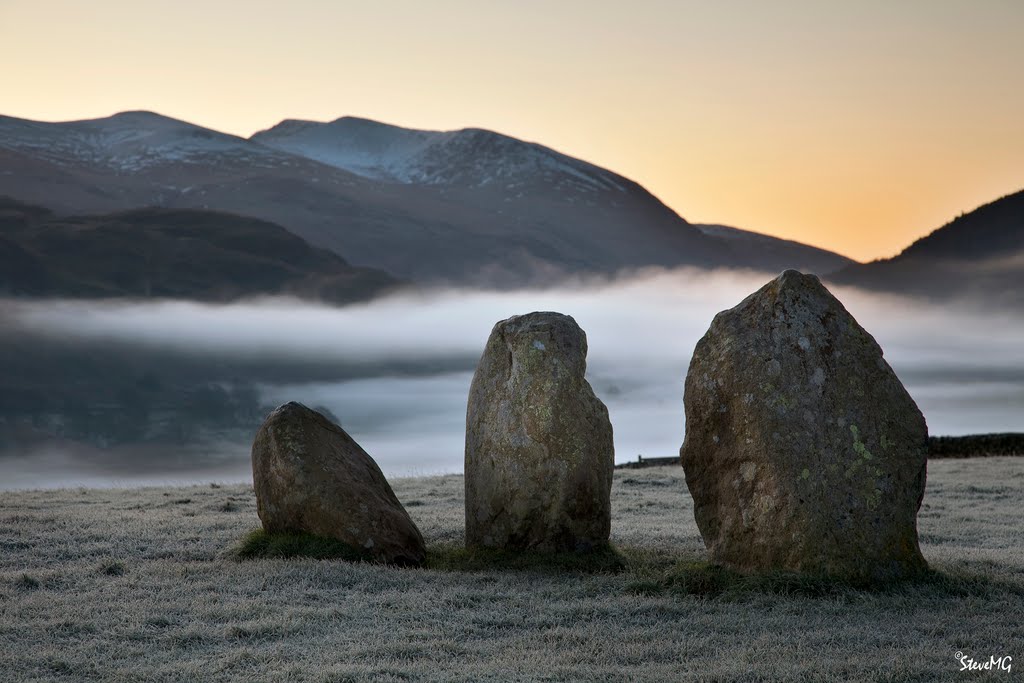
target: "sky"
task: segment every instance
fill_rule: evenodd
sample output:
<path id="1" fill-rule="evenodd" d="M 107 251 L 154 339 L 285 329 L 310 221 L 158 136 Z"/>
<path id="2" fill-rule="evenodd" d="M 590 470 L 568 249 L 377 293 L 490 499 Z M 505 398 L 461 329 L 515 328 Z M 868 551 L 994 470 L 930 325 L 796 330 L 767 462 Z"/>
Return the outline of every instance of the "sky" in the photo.
<path id="1" fill-rule="evenodd" d="M 125 110 L 147 109 L 226 132 L 248 135 L 288 117 L 327 121 L 349 114 L 428 130 L 484 127 L 544 144 L 636 179 L 689 221 L 723 223 L 829 248 L 862 261 L 889 256 L 963 212 L 1024 187 L 1024 86 L 1024 3 L 1017 0 L 861 0 L 843 3 L 812 0 L 690 2 L 682 0 L 584 1 L 383 0 L 357 3 L 344 0 L 148 0 L 0 0 L 0 114 L 51 121 L 99 117 Z"/>

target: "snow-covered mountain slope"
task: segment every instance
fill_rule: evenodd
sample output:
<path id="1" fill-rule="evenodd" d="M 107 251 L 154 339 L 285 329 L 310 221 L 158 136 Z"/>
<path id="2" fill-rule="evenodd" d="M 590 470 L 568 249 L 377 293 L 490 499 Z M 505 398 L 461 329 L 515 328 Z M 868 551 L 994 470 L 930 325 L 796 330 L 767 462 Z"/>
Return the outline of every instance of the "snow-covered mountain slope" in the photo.
<path id="1" fill-rule="evenodd" d="M 64 166 L 84 166 L 99 167 L 122 173 L 134 173 L 159 165 L 178 163 L 199 165 L 227 159 L 267 167 L 287 161 L 287 155 L 238 137 L 222 133 L 150 112 L 134 111 L 121 113 L 107 118 L 55 123 L 46 123 L 0 116 L 0 146 Z"/>
<path id="2" fill-rule="evenodd" d="M 483 129 L 471 128 L 445 132 L 409 129 L 355 117 L 344 117 L 328 123 L 287 120 L 270 129 L 254 134 L 251 139 L 264 145 L 310 158 L 370 178 L 409 184 L 479 187 L 498 186 L 507 191 L 515 191 L 540 182 L 549 188 L 585 192 L 626 191 L 628 181 L 609 171 L 542 146 Z"/>
<path id="3" fill-rule="evenodd" d="M 605 169 L 538 145 L 480 129 L 439 132 L 410 130 L 349 117 L 327 124 L 287 121 L 248 140 L 147 112 L 129 112 L 104 119 L 50 124 L 0 116 L 0 194 L 62 213 L 102 214 L 146 206 L 218 210 L 275 222 L 317 247 L 328 248 L 354 264 L 380 268 L 406 280 L 493 286 L 535 285 L 578 274 L 607 274 L 650 266 L 760 269 L 771 272 L 794 266 L 826 273 L 834 256 L 815 261 L 781 241 L 770 249 L 761 243 L 708 234 L 690 224 L 639 184 Z"/>
<path id="4" fill-rule="evenodd" d="M 412 161 L 430 145 L 436 134 L 430 132 L 404 129 L 364 119 L 345 117 L 330 123 L 288 119 L 270 129 L 256 133 L 250 140 L 267 146 L 303 156 L 370 178 L 402 182 L 412 182 L 413 172 Z"/>

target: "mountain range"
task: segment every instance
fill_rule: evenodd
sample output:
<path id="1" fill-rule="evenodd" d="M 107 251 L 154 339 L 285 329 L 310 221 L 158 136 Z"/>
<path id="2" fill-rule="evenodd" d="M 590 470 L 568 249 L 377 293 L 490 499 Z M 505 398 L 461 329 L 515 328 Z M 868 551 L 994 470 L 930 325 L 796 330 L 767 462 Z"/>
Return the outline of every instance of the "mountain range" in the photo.
<path id="1" fill-rule="evenodd" d="M 47 208 L 59 215 L 104 214 L 145 207 L 223 211 L 279 224 L 316 247 L 329 249 L 353 264 L 379 269 L 417 283 L 441 282 L 493 286 L 536 284 L 568 275 L 607 274 L 647 266 L 757 269 L 771 271 L 792 267 L 828 273 L 852 262 L 838 254 L 753 233 L 690 224 L 638 184 L 615 173 L 536 144 L 477 128 L 445 132 L 412 130 L 347 116 L 329 123 L 288 120 L 247 140 L 148 112 L 127 112 L 102 119 L 52 124 L 0 116 L 0 194 Z"/>
<path id="2" fill-rule="evenodd" d="M 790 267 L 821 274 L 832 282 L 937 299 L 972 297 L 993 304 L 1024 308 L 1024 192 L 1010 195 L 961 216 L 890 259 L 861 264 L 829 251 L 722 225 L 689 223 L 637 183 L 611 171 L 534 143 L 477 128 L 448 131 L 414 130 L 349 116 L 325 123 L 289 119 L 245 139 L 149 112 L 135 111 L 94 120 L 48 123 L 0 116 L 0 195 L 10 198 L 0 211 L 25 213 L 20 220 L 45 229 L 0 232 L 0 257 L 7 265 L 0 291 L 58 295 L 138 295 L 138 291 L 212 299 L 285 292 L 342 302 L 372 296 L 399 283 L 508 287 L 545 284 L 568 276 L 615 273 L 651 266 L 747 269 L 774 272 Z M 136 271 L 134 284 L 124 287 L 111 281 L 113 254 L 125 255 L 189 239 L 188 249 L 159 249 L 164 278 L 157 291 Z M 208 281 L 172 284 L 188 254 L 207 266 Z M 84 240 L 99 257 L 96 268 L 53 257 L 54 249 L 84 249 Z M 288 233 L 293 238 L 285 251 L 298 259 L 285 263 L 274 252 Z M 241 272 L 252 274 L 232 284 L 227 275 Z M 269 270 L 262 279 L 250 270 L 261 265 Z M 252 244 L 240 249 L 240 234 Z"/>

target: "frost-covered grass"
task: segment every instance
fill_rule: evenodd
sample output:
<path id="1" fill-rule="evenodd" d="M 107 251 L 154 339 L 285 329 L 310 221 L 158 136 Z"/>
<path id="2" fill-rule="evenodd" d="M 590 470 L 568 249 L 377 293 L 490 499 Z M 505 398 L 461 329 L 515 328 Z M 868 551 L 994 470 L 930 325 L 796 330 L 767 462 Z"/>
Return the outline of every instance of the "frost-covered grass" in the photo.
<path id="1" fill-rule="evenodd" d="M 1024 666 L 1024 632 L 1020 628 L 1024 591 L 1024 553 L 1020 512 L 1024 507 L 1024 459 L 996 458 L 930 462 L 928 490 L 920 516 L 921 547 L 935 571 L 923 580 L 867 591 L 792 576 L 742 577 L 707 566 L 679 467 L 618 471 L 613 490 L 613 549 L 580 562 L 462 550 L 462 479 L 456 476 L 397 480 L 393 486 L 428 541 L 428 568 L 403 569 L 302 557 L 240 560 L 233 554 L 258 524 L 251 487 L 239 486 L 117 490 L 77 490 L 3 493 L 0 499 L 0 680 L 335 681 L 491 680 L 495 681 L 746 680 L 1012 680 Z M 958 651 L 980 660 L 1013 655 L 1014 671 L 959 672 Z"/>

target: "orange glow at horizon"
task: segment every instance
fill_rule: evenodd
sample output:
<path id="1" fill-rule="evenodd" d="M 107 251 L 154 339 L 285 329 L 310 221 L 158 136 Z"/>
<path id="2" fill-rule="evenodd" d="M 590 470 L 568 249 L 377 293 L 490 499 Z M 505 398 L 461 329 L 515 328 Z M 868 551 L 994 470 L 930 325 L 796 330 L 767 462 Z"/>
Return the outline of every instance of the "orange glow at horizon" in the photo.
<path id="1" fill-rule="evenodd" d="M 434 129 L 480 126 L 549 146 L 635 179 L 689 221 L 721 223 L 829 248 L 861 261 L 890 256 L 961 213 L 1024 187 L 1024 95 L 1019 72 L 1024 63 L 1024 4 L 1005 0 L 827 3 L 804 0 L 714 3 L 643 0 L 636 2 L 489 3 L 443 0 L 428 4 L 402 0 L 355 5 L 324 0 L 296 0 L 287 7 L 264 0 L 212 2 L 101 0 L 95 2 L 6 0 L 0 10 L 0 114 L 50 121 L 99 117 L 130 109 L 147 109 L 226 132 L 247 135 L 288 118 L 327 120 L 352 114 L 403 126 Z"/>

